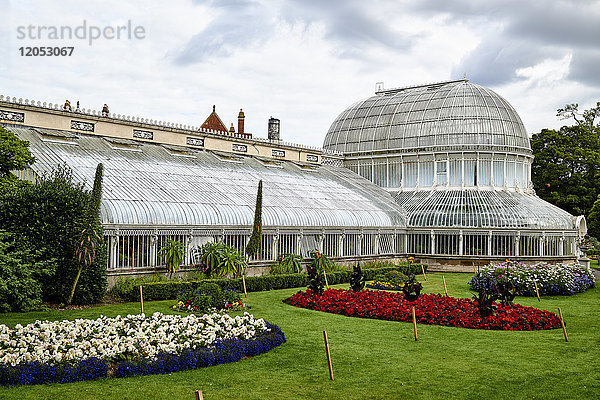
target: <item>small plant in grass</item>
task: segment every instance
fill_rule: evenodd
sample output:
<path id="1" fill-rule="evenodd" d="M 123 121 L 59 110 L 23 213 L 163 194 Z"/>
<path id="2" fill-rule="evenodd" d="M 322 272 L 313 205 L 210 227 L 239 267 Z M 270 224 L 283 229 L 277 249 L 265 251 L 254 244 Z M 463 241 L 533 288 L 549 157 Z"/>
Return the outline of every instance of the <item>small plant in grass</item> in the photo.
<path id="1" fill-rule="evenodd" d="M 183 263 L 184 259 L 185 248 L 183 243 L 169 239 L 165 245 L 159 251 L 159 256 L 164 256 L 166 268 L 168 273 L 170 278 L 174 272 L 178 270 Z"/>
<path id="2" fill-rule="evenodd" d="M 360 266 L 360 264 L 356 263 L 353 268 L 353 272 L 351 276 L 350 277 L 350 287 L 352 291 L 357 292 L 363 290 L 365 286 L 365 278 Z"/>
<path id="3" fill-rule="evenodd" d="M 404 298 L 408 301 L 416 301 L 420 297 L 420 293 L 422 289 L 422 284 L 415 279 L 415 275 L 413 273 L 402 288 L 404 294 Z"/>

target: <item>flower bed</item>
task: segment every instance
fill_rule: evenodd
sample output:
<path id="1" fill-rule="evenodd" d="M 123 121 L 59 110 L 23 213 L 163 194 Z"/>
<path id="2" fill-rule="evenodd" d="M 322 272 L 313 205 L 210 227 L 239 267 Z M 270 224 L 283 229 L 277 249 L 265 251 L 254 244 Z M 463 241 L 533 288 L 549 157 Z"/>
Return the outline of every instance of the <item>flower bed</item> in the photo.
<path id="1" fill-rule="evenodd" d="M 348 316 L 396 321 L 412 321 L 411 308 L 415 307 L 417 323 L 478 329 L 511 330 L 531 330 L 554 329 L 561 327 L 557 315 L 547 311 L 519 305 L 514 305 L 510 307 L 498 304 L 495 315 L 483 319 L 478 312 L 476 303 L 468 299 L 460 299 L 443 296 L 439 294 L 425 294 L 413 302 L 405 301 L 403 293 L 379 291 L 367 291 L 354 292 L 346 290 L 329 289 L 320 296 L 315 296 L 309 291 L 297 293 L 291 297 L 290 302 L 294 306 Z"/>
<path id="2" fill-rule="evenodd" d="M 277 326 L 266 323 L 263 319 L 255 319 L 250 313 L 234 317 L 224 314 L 189 315 L 185 316 L 156 313 L 149 317 L 143 315 L 109 318 L 103 316 L 95 320 L 80 319 L 73 321 L 37 321 L 24 327 L 17 325 L 13 331 L 4 325 L 0 325 L 0 384 L 32 384 L 54 382 L 67 382 L 92 379 L 109 375 L 118 377 L 145 374 L 167 373 L 240 360 L 244 357 L 263 353 L 285 342 L 284 334 Z"/>
<path id="3" fill-rule="evenodd" d="M 371 289 L 388 290 L 397 291 L 401 291 L 404 284 L 401 284 L 384 281 L 376 280 L 366 283 L 366 287 Z"/>
<path id="4" fill-rule="evenodd" d="M 499 283 L 509 282 L 516 286 L 518 296 L 536 296 L 534 281 L 536 281 L 540 295 L 572 295 L 586 290 L 595 287 L 594 278 L 590 268 L 586 268 L 576 264 L 561 264 L 553 265 L 545 264 L 529 265 L 514 261 L 508 261 L 498 264 L 491 264 L 485 267 L 469 281 L 470 289 L 477 291 L 484 285 L 487 277 L 491 277 L 495 281 Z"/>

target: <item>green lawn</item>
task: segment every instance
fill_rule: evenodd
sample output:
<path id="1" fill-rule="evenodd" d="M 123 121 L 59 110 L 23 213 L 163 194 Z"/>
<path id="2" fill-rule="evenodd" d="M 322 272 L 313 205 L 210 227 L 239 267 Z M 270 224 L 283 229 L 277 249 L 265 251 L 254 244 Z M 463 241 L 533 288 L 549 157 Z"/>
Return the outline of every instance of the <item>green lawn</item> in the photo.
<path id="1" fill-rule="evenodd" d="M 0 388 L 0 399 L 193 399 L 196 388 L 203 390 L 205 399 L 400 399 L 404 398 L 425 399 L 597 399 L 600 393 L 600 335 L 600 290 L 596 288 L 572 297 L 545 297 L 540 304 L 535 298 L 517 298 L 518 303 L 554 311 L 560 306 L 568 326 L 569 342 L 565 343 L 561 330 L 530 332 L 502 332 L 419 325 L 419 342 L 414 342 L 412 324 L 352 318 L 291 307 L 281 302 L 298 290 L 294 289 L 248 294 L 252 313 L 280 326 L 286 334 L 287 343 L 265 354 L 237 363 L 165 375 L 22 387 Z M 37 319 L 93 318 L 100 314 L 109 315 L 140 312 L 136 302 L 69 312 L 46 312 L 22 314 L 0 314 L 0 321 L 9 325 L 29 323 Z M 457 297 L 471 297 L 466 283 L 471 276 L 466 274 L 447 274 L 446 279 L 450 295 Z M 335 377 L 334 381 L 329 381 L 322 332 L 325 328 L 328 332 Z M 423 284 L 427 292 L 443 292 L 441 274 L 431 274 Z M 169 301 L 145 303 L 146 312 L 168 312 Z"/>

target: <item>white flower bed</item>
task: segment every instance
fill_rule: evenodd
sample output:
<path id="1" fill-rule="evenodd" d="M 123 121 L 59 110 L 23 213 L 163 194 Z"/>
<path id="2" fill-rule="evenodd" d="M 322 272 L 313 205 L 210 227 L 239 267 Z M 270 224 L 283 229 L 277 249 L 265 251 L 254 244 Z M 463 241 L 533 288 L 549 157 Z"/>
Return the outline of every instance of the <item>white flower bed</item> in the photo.
<path id="1" fill-rule="evenodd" d="M 557 264 L 553 265 L 545 263 L 530 265 L 515 261 L 508 261 L 496 264 L 491 264 L 482 268 L 480 272 L 471 279 L 470 285 L 473 290 L 485 285 L 484 278 L 489 277 L 497 281 L 504 281 L 509 282 L 516 286 L 518 295 L 535 295 L 535 281 L 541 294 L 560 295 L 571 295 L 582 292 L 595 285 L 594 277 L 590 268 L 582 266 L 576 263 L 568 264 Z"/>
<path id="2" fill-rule="evenodd" d="M 0 325 L 0 363 L 6 363 L 13 366 L 26 362 L 38 361 L 43 363 L 85 359 L 92 356 L 113 362 L 128 357 L 155 358 L 158 353 L 167 353 L 178 354 L 185 349 L 197 349 L 209 346 L 219 339 L 251 339 L 268 329 L 263 319 L 254 319 L 253 315 L 245 312 L 243 316 L 233 317 L 216 313 L 199 316 L 191 315 L 165 315 L 158 312 L 147 318 L 142 314 L 111 318 L 103 316 L 95 320 L 79 319 L 72 321 L 39 321 L 25 326 L 17 325 L 11 330 L 5 325 Z"/>

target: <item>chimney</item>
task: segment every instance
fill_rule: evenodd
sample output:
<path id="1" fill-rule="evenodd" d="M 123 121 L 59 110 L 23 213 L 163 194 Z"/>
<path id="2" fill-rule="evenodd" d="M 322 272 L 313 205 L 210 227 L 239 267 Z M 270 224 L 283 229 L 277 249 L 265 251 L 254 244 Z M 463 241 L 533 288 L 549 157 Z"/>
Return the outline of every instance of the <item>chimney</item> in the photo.
<path id="1" fill-rule="evenodd" d="M 280 139 L 280 120 L 275 118 L 271 117 L 268 122 L 268 136 L 269 140 L 274 140 L 279 141 Z"/>
<path id="2" fill-rule="evenodd" d="M 241 108 L 240 111 L 238 115 L 238 134 L 243 135 L 244 133 L 244 122 L 245 116 Z"/>

